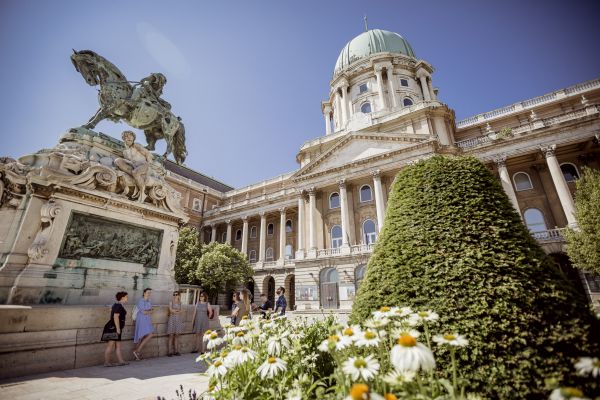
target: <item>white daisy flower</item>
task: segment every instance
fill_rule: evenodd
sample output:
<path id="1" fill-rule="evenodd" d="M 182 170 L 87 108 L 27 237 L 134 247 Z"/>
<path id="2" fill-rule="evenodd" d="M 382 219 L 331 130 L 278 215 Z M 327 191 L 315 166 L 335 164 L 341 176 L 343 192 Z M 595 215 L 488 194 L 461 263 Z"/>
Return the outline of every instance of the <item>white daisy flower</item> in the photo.
<path id="1" fill-rule="evenodd" d="M 302 390 L 297 388 L 296 388 L 289 391 L 286 396 L 286 400 L 302 400 Z"/>
<path id="2" fill-rule="evenodd" d="M 395 317 L 405 317 L 413 313 L 413 310 L 409 307 L 403 307 L 397 308 L 399 307 L 393 307 L 392 310 L 393 311 L 392 316 Z"/>
<path id="3" fill-rule="evenodd" d="M 581 390 L 571 387 L 565 387 L 563 388 L 558 388 L 553 390 L 549 398 L 551 400 L 590 400 L 587 398 L 585 398 L 583 393 Z"/>
<path id="4" fill-rule="evenodd" d="M 429 310 L 425 311 L 422 311 L 411 314 L 410 317 L 421 321 L 434 321 L 439 319 L 439 315 L 436 313 Z"/>
<path id="5" fill-rule="evenodd" d="M 209 377 L 220 376 L 224 376 L 227 372 L 227 367 L 226 367 L 224 362 L 220 360 L 216 360 L 209 366 L 206 372 Z"/>
<path id="6" fill-rule="evenodd" d="M 354 380 L 358 380 L 360 378 L 366 381 L 371 379 L 376 376 L 379 370 L 380 366 L 379 362 L 371 355 L 364 358 L 362 357 L 351 357 L 342 364 L 344 373 L 349 376 Z"/>
<path id="7" fill-rule="evenodd" d="M 204 341 L 207 343 L 206 346 L 208 350 L 212 350 L 220 345 L 226 341 L 224 339 L 219 337 L 217 333 L 213 331 L 208 337 L 204 334 Z"/>
<path id="8" fill-rule="evenodd" d="M 248 361 L 251 361 L 257 358 L 257 353 L 249 348 L 245 346 L 236 346 L 235 350 L 229 353 L 227 357 L 227 362 L 234 366 L 242 364 Z"/>
<path id="9" fill-rule="evenodd" d="M 433 337 L 433 341 L 441 345 L 447 344 L 447 345 L 459 347 L 464 347 L 468 345 L 468 340 L 464 336 L 457 334 L 446 334 L 444 335 L 436 335 Z"/>
<path id="10" fill-rule="evenodd" d="M 350 338 L 334 334 L 330 336 L 325 340 L 318 346 L 318 350 L 324 352 L 328 352 L 332 350 L 341 350 L 347 347 L 352 344 L 352 340 Z"/>
<path id="11" fill-rule="evenodd" d="M 217 334 L 210 329 L 206 331 L 205 332 L 203 336 L 203 341 L 205 342 L 209 340 L 210 336 L 214 333 Z M 218 337 L 218 334 L 217 335 Z"/>
<path id="12" fill-rule="evenodd" d="M 244 332 L 241 331 L 236 333 L 232 340 L 232 343 L 235 345 L 242 345 L 247 344 L 248 340 L 248 337 L 247 337 L 245 332 Z"/>
<path id="13" fill-rule="evenodd" d="M 395 313 L 393 308 L 392 307 L 382 306 L 384 307 L 380 307 L 380 309 L 372 312 L 374 319 L 378 319 L 392 317 Z"/>
<path id="14" fill-rule="evenodd" d="M 377 332 L 372 330 L 367 330 L 361 333 L 361 335 L 356 342 L 356 346 L 363 347 L 378 346 L 381 340 Z"/>
<path id="15" fill-rule="evenodd" d="M 398 371 L 407 371 L 430 370 L 435 367 L 435 362 L 432 351 L 425 346 L 417 342 L 416 338 L 410 335 L 403 335 L 397 340 L 397 344 L 393 346 L 390 356 L 391 363 Z"/>
<path id="16" fill-rule="evenodd" d="M 262 379 L 272 378 L 280 372 L 285 372 L 287 363 L 279 358 L 275 357 L 269 357 L 265 362 L 258 367 L 257 372 Z"/>
<path id="17" fill-rule="evenodd" d="M 365 322 L 365 326 L 375 329 L 380 329 L 386 326 L 390 323 L 390 320 L 386 317 L 379 317 L 381 318 L 376 318 L 370 319 Z"/>
<path id="18" fill-rule="evenodd" d="M 350 339 L 354 342 L 358 340 L 361 336 L 362 332 L 361 328 L 357 325 L 353 325 L 345 328 L 341 331 L 341 337 L 345 337 Z"/>
<path id="19" fill-rule="evenodd" d="M 421 333 L 417 330 L 408 328 L 401 326 L 402 327 L 397 327 L 393 329 L 392 328 L 391 334 L 393 337 L 398 338 L 401 336 L 405 335 L 409 335 L 415 338 L 419 337 Z"/>
<path id="20" fill-rule="evenodd" d="M 578 375 L 582 376 L 586 376 L 590 375 L 595 378 L 600 377 L 600 359 L 596 357 L 582 357 L 575 363 L 575 367 Z"/>
<path id="21" fill-rule="evenodd" d="M 290 341 L 286 335 L 283 336 L 276 337 L 269 339 L 267 346 L 267 350 L 269 355 L 279 356 L 282 352 L 282 349 L 291 347 Z"/>
<path id="22" fill-rule="evenodd" d="M 413 381 L 417 373 L 413 371 L 397 371 L 393 370 L 382 379 L 387 383 L 392 386 L 399 386 L 405 383 Z"/>

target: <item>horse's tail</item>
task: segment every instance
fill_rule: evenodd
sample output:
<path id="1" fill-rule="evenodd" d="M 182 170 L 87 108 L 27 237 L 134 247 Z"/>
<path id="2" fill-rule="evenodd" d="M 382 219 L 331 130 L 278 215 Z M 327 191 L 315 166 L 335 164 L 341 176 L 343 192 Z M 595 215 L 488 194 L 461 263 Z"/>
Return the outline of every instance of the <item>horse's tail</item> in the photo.
<path id="1" fill-rule="evenodd" d="M 173 139 L 173 152 L 176 163 L 181 165 L 185 161 L 187 154 L 186 146 L 185 141 L 185 129 L 184 125 L 180 120 L 179 127 L 175 133 Z"/>

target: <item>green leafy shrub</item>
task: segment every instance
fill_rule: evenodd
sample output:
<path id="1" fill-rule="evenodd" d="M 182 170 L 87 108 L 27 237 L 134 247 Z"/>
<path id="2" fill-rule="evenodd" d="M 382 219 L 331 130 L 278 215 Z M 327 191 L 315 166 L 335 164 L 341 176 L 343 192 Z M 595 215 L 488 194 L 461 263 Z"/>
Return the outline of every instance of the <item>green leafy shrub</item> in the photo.
<path id="1" fill-rule="evenodd" d="M 202 255 L 202 245 L 200 241 L 199 233 L 194 227 L 184 227 L 180 229 L 174 269 L 176 282 L 180 284 L 186 284 L 197 285 L 201 283 L 196 276 L 196 270 L 200 259 Z"/>
<path id="2" fill-rule="evenodd" d="M 575 357 L 598 354 L 600 334 L 597 321 L 589 311 L 587 302 L 568 282 L 527 231 L 496 178 L 477 159 L 437 156 L 406 168 L 398 174 L 390 196 L 385 222 L 353 306 L 352 321 L 361 321 L 368 317 L 371 310 L 384 306 L 401 303 L 417 309 L 434 309 L 440 313 L 439 323 L 447 329 L 465 334 L 470 340 L 470 347 L 459 358 L 460 368 L 472 387 L 491 398 L 542 398 L 548 395 L 544 388 L 549 381 L 578 386 L 578 382 L 571 365 Z M 448 353 L 440 350 L 435 353 L 442 365 L 449 362 Z"/>

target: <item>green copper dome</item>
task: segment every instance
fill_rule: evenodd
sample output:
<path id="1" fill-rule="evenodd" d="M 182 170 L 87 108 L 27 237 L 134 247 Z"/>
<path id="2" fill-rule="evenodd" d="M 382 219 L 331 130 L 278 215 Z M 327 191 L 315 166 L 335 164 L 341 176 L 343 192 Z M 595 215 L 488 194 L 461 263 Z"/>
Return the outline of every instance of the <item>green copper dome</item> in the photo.
<path id="1" fill-rule="evenodd" d="M 386 52 L 403 54 L 415 58 L 414 52 L 408 41 L 398 34 L 393 32 L 377 29 L 373 29 L 362 33 L 346 44 L 340 53 L 335 66 L 334 75 L 354 62 L 360 59 L 365 58 L 377 53 L 381 53 Z"/>

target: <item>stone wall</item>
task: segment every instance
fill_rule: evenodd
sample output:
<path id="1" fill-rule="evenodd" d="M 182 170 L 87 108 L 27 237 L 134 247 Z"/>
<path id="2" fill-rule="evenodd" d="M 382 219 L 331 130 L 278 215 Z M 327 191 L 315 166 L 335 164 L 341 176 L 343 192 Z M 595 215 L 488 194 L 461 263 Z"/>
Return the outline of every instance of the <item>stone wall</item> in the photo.
<path id="1" fill-rule="evenodd" d="M 0 380 L 26 375 L 91 366 L 103 364 L 106 344 L 100 340 L 103 327 L 110 318 L 110 306 L 0 306 Z M 141 353 L 144 358 L 164 356 L 168 353 L 168 338 L 166 334 L 168 315 L 168 306 L 156 306 L 152 317 L 157 333 L 145 347 Z M 129 361 L 133 360 L 132 351 L 134 347 L 133 340 L 134 324 L 130 317 L 134 305 L 129 303 L 126 307 L 128 313 L 122 341 L 122 353 L 124 358 Z M 180 336 L 180 351 L 186 353 L 193 349 L 192 321 L 194 309 L 194 305 L 184 306 L 185 333 Z M 211 329 L 221 329 L 221 321 L 225 325 L 225 317 L 219 317 L 219 307 L 215 306 L 216 317 L 211 322 Z"/>

